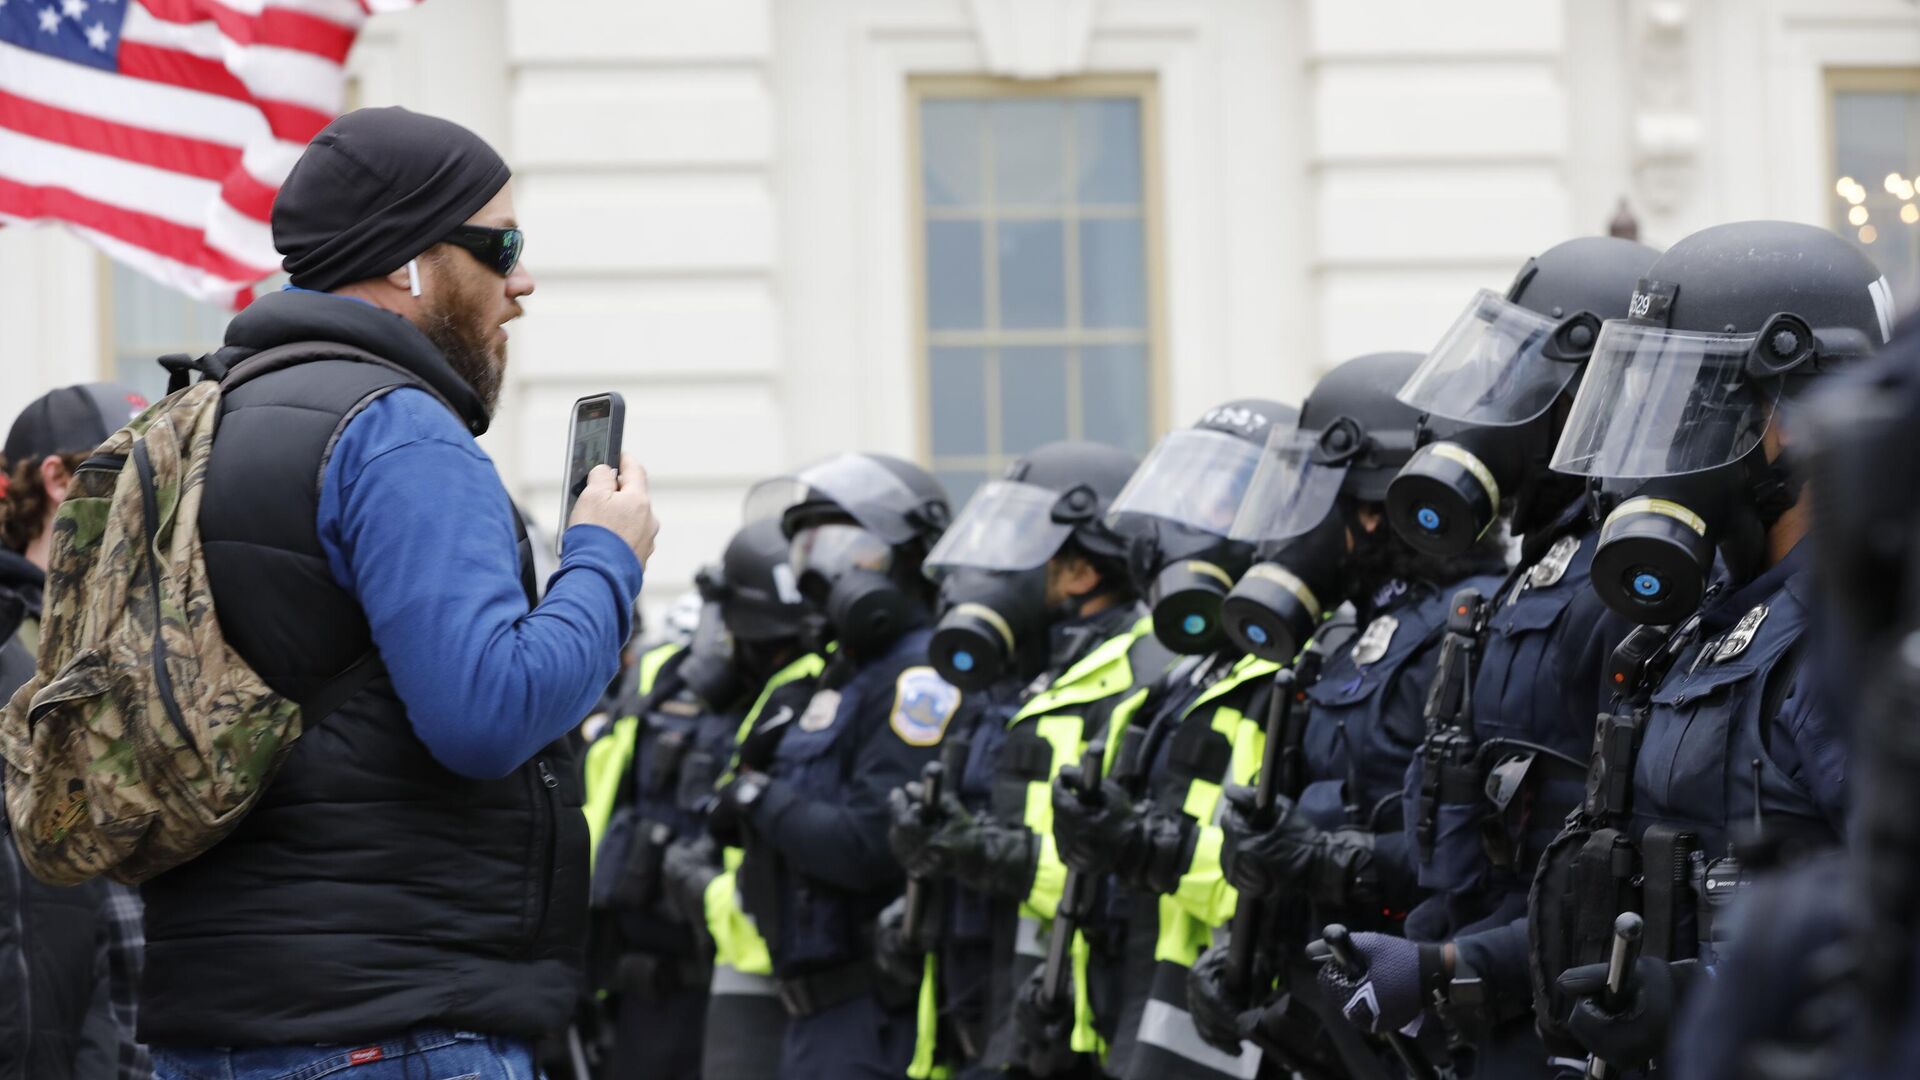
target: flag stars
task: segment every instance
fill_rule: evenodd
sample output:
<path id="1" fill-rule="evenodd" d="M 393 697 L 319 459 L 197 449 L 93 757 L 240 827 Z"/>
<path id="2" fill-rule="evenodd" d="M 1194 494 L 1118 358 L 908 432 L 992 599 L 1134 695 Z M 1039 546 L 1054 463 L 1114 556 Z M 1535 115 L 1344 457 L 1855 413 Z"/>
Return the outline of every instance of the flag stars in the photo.
<path id="1" fill-rule="evenodd" d="M 88 7 L 88 0 L 60 0 L 63 13 L 77 22 L 83 17 Z"/>
<path id="2" fill-rule="evenodd" d="M 59 29 L 61 17 L 58 11 L 52 6 L 42 8 L 38 15 L 39 26 L 42 31 L 48 33 L 56 33 Z"/>
<path id="3" fill-rule="evenodd" d="M 101 22 L 97 21 L 85 30 L 85 35 L 90 47 L 98 51 L 105 51 L 112 35 Z"/>

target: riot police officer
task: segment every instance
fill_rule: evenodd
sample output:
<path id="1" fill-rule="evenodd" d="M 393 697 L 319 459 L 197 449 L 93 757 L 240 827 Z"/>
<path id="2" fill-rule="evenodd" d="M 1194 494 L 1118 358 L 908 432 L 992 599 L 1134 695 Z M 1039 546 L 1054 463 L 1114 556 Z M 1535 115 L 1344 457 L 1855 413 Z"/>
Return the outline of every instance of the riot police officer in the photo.
<path id="1" fill-rule="evenodd" d="M 813 696 L 798 713 L 761 718 L 738 752 L 738 770 L 720 791 L 709 825 L 722 834 L 737 829 L 745 855 L 736 875 L 743 906 L 767 941 L 779 997 L 788 1014 L 779 1074 L 783 1078 L 897 1077 L 906 1070 L 914 1046 L 913 987 L 896 987 L 878 976 L 871 953 L 873 920 L 902 887 L 901 871 L 887 846 L 887 794 L 916 776 L 932 760 L 960 703 L 960 693 L 926 664 L 932 593 L 921 562 L 949 522 L 947 497 L 933 478 L 915 465 L 880 454 L 844 454 L 784 479 L 759 484 L 748 496 L 748 519 L 776 515 L 789 542 L 789 563 L 809 610 L 810 633 L 834 646 Z"/>
<path id="2" fill-rule="evenodd" d="M 1221 629 L 1221 604 L 1233 581 L 1251 562 L 1252 546 L 1231 537 L 1231 527 L 1272 429 L 1293 424 L 1295 410 L 1273 402 L 1242 399 L 1211 409 L 1192 427 L 1163 438 L 1112 506 L 1113 526 L 1132 536 L 1132 573 L 1151 603 L 1153 632 L 1163 645 L 1184 656 L 1145 692 L 1120 703 L 1108 725 L 1103 777 L 1089 776 L 1078 763 L 1060 768 L 1052 791 L 1053 834 L 1068 867 L 1109 885 L 1105 916 L 1086 933 L 1089 970 L 1073 1047 L 1094 1050 L 1097 1036 L 1109 1040 L 1107 1071 L 1120 1078 L 1240 1076 L 1258 1055 L 1225 1054 L 1198 1039 L 1185 1006 L 1186 970 L 1229 911 L 1230 897 L 1220 878 L 1212 810 L 1222 784 L 1251 773 L 1258 727 L 1246 718 L 1273 667 L 1241 657 Z M 1023 988 L 1022 1011 L 1028 1030 L 1046 1030 L 1047 1016 L 1036 973 Z"/>
<path id="3" fill-rule="evenodd" d="M 596 987 L 608 993 L 615 1020 L 610 1073 L 627 1078 L 698 1076 L 711 970 L 702 909 L 680 905 L 665 871 L 669 845 L 705 842 L 705 811 L 728 760 L 744 713 L 769 678 L 797 655 L 803 606 L 786 561 L 786 544 L 776 521 L 760 521 L 745 526 L 732 538 L 719 565 L 702 570 L 695 581 L 703 607 L 688 647 L 665 645 L 642 655 L 636 667 L 639 703 L 588 752 L 588 815 L 596 839 L 592 893 Z"/>
<path id="4" fill-rule="evenodd" d="M 1847 806 L 1845 741 L 1818 693 L 1817 660 L 1805 634 L 1811 611 L 1809 546 L 1803 543 L 1811 517 L 1795 443 L 1794 410 L 1810 385 L 1878 348 L 1891 333 L 1891 311 L 1881 274 L 1851 244 L 1823 229 L 1783 222 L 1744 222 L 1708 228 L 1681 240 L 1654 264 L 1630 301 L 1627 318 L 1606 322 L 1555 454 L 1554 468 L 1617 484 L 1627 496 L 1607 517 L 1593 562 L 1593 587 L 1615 610 L 1642 625 L 1669 626 L 1631 717 L 1602 716 L 1590 792 L 1617 790 L 1631 775 L 1631 805 L 1573 821 L 1542 862 L 1528 923 L 1540 949 L 1533 966 L 1555 982 L 1536 988 L 1543 1025 L 1617 1068 L 1642 1067 L 1658 1055 L 1693 965 L 1714 969 L 1728 922 L 1723 913 L 1752 877 L 1753 865 L 1839 844 Z M 1590 929 L 1628 905 L 1645 914 L 1645 950 L 1617 993 L 1605 993 L 1607 966 Z M 1639 860 L 1623 859 L 1616 829 L 1632 839 Z"/>
<path id="5" fill-rule="evenodd" d="M 1272 813 L 1254 814 L 1249 789 L 1233 788 L 1221 817 L 1225 876 L 1245 897 L 1298 897 L 1312 906 L 1306 927 L 1337 920 L 1386 929 L 1402 918 L 1417 897 L 1410 853 L 1404 842 L 1400 796 L 1406 771 L 1422 735 L 1422 710 L 1453 593 L 1464 587 L 1491 591 L 1503 564 L 1497 541 L 1484 537 L 1446 556 L 1422 553 L 1397 536 L 1385 520 L 1388 485 L 1414 452 L 1421 414 L 1393 396 L 1422 359 L 1415 353 L 1380 353 L 1349 359 L 1319 381 L 1302 410 L 1300 437 L 1292 447 L 1275 447 L 1284 481 L 1260 485 L 1242 512 L 1241 531 L 1260 538 L 1274 554 L 1236 587 L 1230 626 L 1256 647 L 1299 620 L 1296 611 L 1351 601 L 1360 631 L 1302 691 L 1309 711 L 1298 752 L 1304 776 L 1298 792 L 1280 794 Z M 1217 953 L 1196 967 L 1190 989 L 1196 1013 L 1206 1012 L 1202 1028 L 1217 1045 L 1274 1030 L 1296 1004 L 1318 1010 L 1304 970 L 1290 973 L 1297 992 L 1276 1001 L 1271 1016 L 1248 1012 L 1225 985 L 1224 954 Z M 1328 1031 L 1349 1070 L 1377 1074 L 1380 1065 L 1338 1028 Z M 1275 966 L 1295 967 L 1298 940 L 1272 943 L 1281 952 Z M 1255 618 L 1259 607 L 1273 612 L 1274 619 Z"/>
<path id="6" fill-rule="evenodd" d="M 1377 952 L 1415 953 L 1415 943 L 1462 939 L 1449 1021 L 1473 1042 L 1476 1077 L 1517 1078 L 1545 1075 L 1545 1052 L 1532 1028 L 1531 989 L 1523 965 L 1489 962 L 1472 935 L 1521 919 L 1537 858 L 1580 797 L 1604 662 L 1629 625 L 1605 606 L 1588 585 L 1599 526 L 1581 479 L 1554 472 L 1547 465 L 1602 321 L 1618 312 L 1658 253 L 1641 244 L 1609 237 L 1570 239 L 1526 261 L 1503 296 L 1482 290 L 1400 391 L 1402 401 L 1458 428 L 1419 449 L 1388 488 L 1389 522 L 1411 546 L 1440 555 L 1458 552 L 1504 520 L 1521 553 L 1517 564 L 1492 594 L 1459 597 L 1453 648 L 1443 648 L 1434 681 L 1444 689 L 1427 701 L 1427 735 L 1409 775 L 1403 815 L 1421 886 L 1436 893 L 1407 917 L 1404 939 L 1369 939 Z"/>
<path id="7" fill-rule="evenodd" d="M 983 1074 L 1012 1068 L 1047 1076 L 1068 1065 L 1034 1060 L 1033 1048 L 1018 1047 L 1011 1023 L 1014 991 L 1041 960 L 1066 876 L 1051 840 L 1049 803 L 1033 794 L 1099 734 L 1112 705 L 1162 669 L 1170 657 L 1154 640 L 1126 568 L 1126 542 L 1104 518 L 1139 463 L 1132 454 L 1096 443 L 1058 442 L 1040 446 L 1011 464 L 1004 477 L 977 492 L 927 559 L 927 571 L 940 587 L 941 616 L 930 642 L 933 664 L 943 677 L 967 693 L 969 730 L 948 735 L 948 793 L 935 807 L 919 781 L 895 793 L 890 841 L 911 877 L 942 884 L 947 902 L 938 919 L 937 963 L 926 978 L 920 1047 L 910 1076 L 928 1076 L 936 1063 L 961 1065 Z M 905 919 L 905 902 L 888 909 Z"/>
<path id="8" fill-rule="evenodd" d="M 1911 1075 L 1920 1056 L 1920 1001 L 1914 994 L 1920 901 L 1920 815 L 1915 808 L 1920 751 L 1911 732 L 1920 697 L 1920 599 L 1913 556 L 1920 467 L 1912 434 L 1920 420 L 1920 321 L 1909 317 L 1886 350 L 1856 372 L 1837 377 L 1796 417 L 1795 432 L 1805 440 L 1815 521 L 1811 537 L 1820 603 L 1813 642 L 1828 710 L 1847 726 L 1854 751 L 1854 807 L 1849 851 L 1813 860 L 1759 884 L 1737 910 L 1738 924 L 1717 978 L 1706 984 L 1681 1020 L 1668 1055 L 1674 1075 L 1713 1080 L 1801 1080 L 1843 1076 L 1874 1080 Z"/>

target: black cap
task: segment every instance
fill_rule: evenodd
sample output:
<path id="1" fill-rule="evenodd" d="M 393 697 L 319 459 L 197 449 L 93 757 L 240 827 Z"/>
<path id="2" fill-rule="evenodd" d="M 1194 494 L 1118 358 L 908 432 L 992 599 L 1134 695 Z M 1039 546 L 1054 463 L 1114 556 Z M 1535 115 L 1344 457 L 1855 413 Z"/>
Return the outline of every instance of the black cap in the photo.
<path id="1" fill-rule="evenodd" d="M 4 443 L 5 461 L 12 464 L 57 453 L 74 453 L 93 449 L 149 406 L 145 397 L 129 387 L 112 383 L 89 383 L 55 389 L 30 403 L 15 420 Z"/>
<path id="2" fill-rule="evenodd" d="M 270 214 L 274 241 L 294 286 L 324 291 L 387 274 L 433 246 L 474 215 L 503 188 L 512 175 L 507 165 L 483 139 L 456 123 L 395 107 L 360 109 L 339 117 L 314 137 L 281 186 Z"/>

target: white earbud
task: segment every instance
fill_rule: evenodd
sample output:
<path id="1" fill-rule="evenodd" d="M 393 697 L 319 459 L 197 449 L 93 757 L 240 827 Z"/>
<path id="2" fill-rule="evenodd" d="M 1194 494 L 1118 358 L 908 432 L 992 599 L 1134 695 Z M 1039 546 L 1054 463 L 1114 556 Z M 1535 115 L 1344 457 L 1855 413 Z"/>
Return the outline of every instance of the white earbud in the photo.
<path id="1" fill-rule="evenodd" d="M 409 259 L 406 265 L 409 276 L 409 289 L 411 297 L 419 298 L 422 294 L 421 287 L 419 281 L 415 259 Z"/>

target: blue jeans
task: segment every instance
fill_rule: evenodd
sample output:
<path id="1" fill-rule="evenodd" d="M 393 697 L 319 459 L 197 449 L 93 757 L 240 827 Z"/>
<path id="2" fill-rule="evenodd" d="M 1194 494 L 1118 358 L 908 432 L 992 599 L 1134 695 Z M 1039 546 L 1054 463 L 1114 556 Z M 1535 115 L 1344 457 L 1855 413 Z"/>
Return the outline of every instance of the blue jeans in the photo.
<path id="1" fill-rule="evenodd" d="M 464 1032 L 421 1030 L 379 1041 L 337 1046 L 291 1046 L 240 1048 L 152 1047 L 155 1080 L 317 1080 L 333 1076 L 341 1080 L 540 1080 L 527 1043 Z"/>

